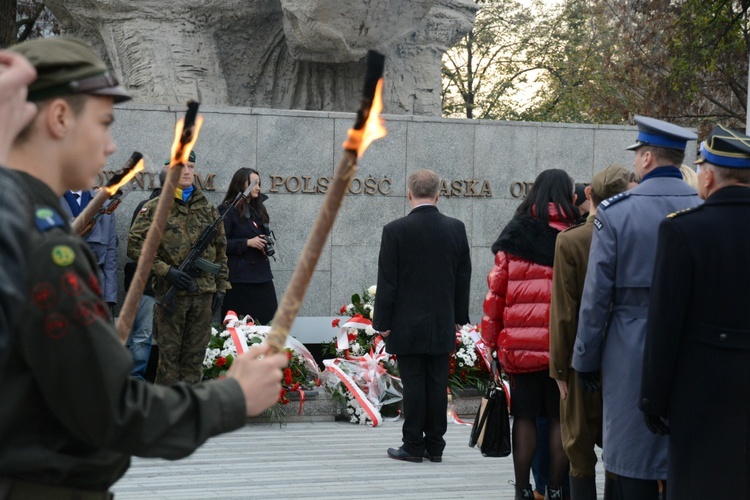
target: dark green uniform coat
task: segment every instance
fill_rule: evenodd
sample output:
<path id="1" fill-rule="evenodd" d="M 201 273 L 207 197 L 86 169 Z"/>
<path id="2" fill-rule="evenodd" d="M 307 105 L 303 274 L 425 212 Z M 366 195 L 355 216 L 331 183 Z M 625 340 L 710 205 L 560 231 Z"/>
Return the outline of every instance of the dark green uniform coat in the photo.
<path id="1" fill-rule="evenodd" d="M 0 375 L 0 477 L 87 490 L 104 491 L 125 473 L 132 455 L 176 459 L 190 454 L 211 436 L 241 427 L 245 421 L 245 402 L 241 389 L 234 379 L 226 379 L 193 387 L 182 384 L 173 387 L 155 386 L 130 377 L 133 359 L 116 334 L 101 294 L 96 261 L 84 242 L 70 230 L 57 198 L 47 185 L 26 174 L 21 174 L 24 191 L 35 207 L 36 227 L 29 228 L 29 266 L 26 272 L 25 302 L 5 370 Z"/>
<path id="2" fill-rule="evenodd" d="M 575 371 L 572 367 L 572 358 L 578 324 L 578 315 L 588 263 L 588 259 L 593 233 L 593 216 L 586 223 L 564 230 L 557 236 L 554 263 L 550 317 L 550 377 L 568 382 L 568 399 L 561 399 L 560 417 L 563 446 L 570 461 L 571 476 L 580 477 L 595 476 L 596 456 L 593 445 L 602 445 L 602 409 L 601 392 L 587 393 L 579 387 Z"/>

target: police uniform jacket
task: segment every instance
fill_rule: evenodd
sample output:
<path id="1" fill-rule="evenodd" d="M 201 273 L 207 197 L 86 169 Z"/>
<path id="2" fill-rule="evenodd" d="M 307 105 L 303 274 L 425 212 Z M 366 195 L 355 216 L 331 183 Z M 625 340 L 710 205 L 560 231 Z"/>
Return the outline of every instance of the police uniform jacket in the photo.
<path id="1" fill-rule="evenodd" d="M 270 236 L 259 215 L 255 211 L 248 208 L 246 213 L 243 207 L 231 209 L 224 220 L 224 224 L 227 241 L 227 254 L 229 274 L 229 282 L 234 283 L 266 283 L 272 281 L 273 277 L 269 260 L 263 251 L 247 246 L 247 240 L 259 236 Z M 227 202 L 219 206 L 219 212 L 223 214 L 232 207 Z"/>
<path id="2" fill-rule="evenodd" d="M 585 372 L 601 369 L 603 406 L 603 460 L 606 470 L 629 478 L 646 479 L 667 479 L 667 438 L 650 433 L 637 406 L 639 395 L 649 293 L 653 271 L 658 225 L 669 213 L 698 205 L 700 201 L 695 190 L 679 179 L 671 177 L 652 177 L 631 190 L 603 201 L 598 207 L 583 294 L 573 360 L 575 370 Z"/>
<path id="3" fill-rule="evenodd" d="M 0 375 L 0 477 L 87 490 L 105 491 L 126 472 L 132 455 L 177 459 L 190 454 L 211 436 L 241 427 L 245 422 L 245 401 L 239 384 L 231 378 L 198 385 L 157 386 L 129 377 L 134 362 L 116 334 L 101 294 L 97 273 L 97 262 L 86 245 L 69 227 L 57 197 L 46 184 L 22 172 L 24 192 L 35 208 L 35 226 L 29 230 L 29 265 L 26 270 L 25 303 L 6 367 Z"/>
<path id="4" fill-rule="evenodd" d="M 391 334 L 385 339 L 387 351 L 392 354 L 446 354 L 455 350 L 456 334 L 455 325 L 469 323 L 468 313 L 471 272 L 470 252 L 464 224 L 459 220 L 442 215 L 434 205 L 425 205 L 414 208 L 407 216 L 387 224 L 383 230 L 378 265 L 377 293 L 374 310 L 373 328 L 380 331 L 391 330 Z"/>
<path id="5" fill-rule="evenodd" d="M 117 247 L 118 241 L 117 237 L 114 213 L 102 215 L 87 235 L 83 238 L 89 246 L 96 258 L 100 271 L 100 275 L 104 299 L 109 303 L 116 303 L 118 294 L 117 283 Z M 67 201 L 62 198 L 61 203 L 62 208 L 68 215 L 68 220 L 73 220 L 73 214 Z M 96 196 L 96 191 L 92 191 L 88 193 L 92 199 Z"/>
<path id="6" fill-rule="evenodd" d="M 702 206 L 668 217 L 659 227 L 656 264 L 651 292 L 641 391 L 640 407 L 646 413 L 668 417 L 670 429 L 668 497 L 684 499 L 727 498 L 750 498 L 750 338 L 750 227 L 750 187 L 724 187 L 712 194 Z"/>
<path id="7" fill-rule="evenodd" d="M 155 278 L 153 284 L 154 291 L 157 296 L 165 295 L 171 286 L 164 278 L 171 267 L 178 267 L 188 255 L 205 228 L 211 225 L 219 216 L 217 208 L 210 203 L 197 185 L 187 202 L 179 198 L 175 198 L 168 217 L 161 243 L 157 251 L 152 268 Z M 219 292 L 225 292 L 229 288 L 224 225 L 220 223 L 214 242 L 208 246 L 201 256 L 205 260 L 221 265 L 221 271 L 216 275 L 201 270 L 199 276 L 192 278 L 198 291 L 177 290 L 176 295 L 184 295 Z M 149 229 L 153 221 L 154 213 L 161 195 L 148 201 L 141 210 L 131 228 L 129 235 L 127 254 L 132 260 L 137 260 Z"/>

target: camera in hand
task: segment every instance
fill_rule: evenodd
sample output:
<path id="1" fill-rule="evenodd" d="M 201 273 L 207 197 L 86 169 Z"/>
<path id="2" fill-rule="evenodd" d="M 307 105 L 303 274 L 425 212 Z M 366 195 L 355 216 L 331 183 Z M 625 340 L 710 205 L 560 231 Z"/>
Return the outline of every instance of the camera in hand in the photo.
<path id="1" fill-rule="evenodd" d="M 266 231 L 265 237 L 266 243 L 264 249 L 266 256 L 271 257 L 276 253 L 274 246 L 275 243 L 273 237 L 273 233 L 270 229 L 268 224 L 263 224 Z"/>

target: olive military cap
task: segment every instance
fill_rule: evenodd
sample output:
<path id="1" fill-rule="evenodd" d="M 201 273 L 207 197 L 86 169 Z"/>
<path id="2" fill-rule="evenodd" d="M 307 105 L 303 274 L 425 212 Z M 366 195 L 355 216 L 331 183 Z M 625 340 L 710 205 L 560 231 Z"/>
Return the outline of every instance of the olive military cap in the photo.
<path id="1" fill-rule="evenodd" d="M 82 41 L 72 38 L 47 38 L 28 41 L 14 46 L 9 49 L 26 57 L 37 71 L 37 79 L 29 85 L 28 101 L 40 101 L 60 96 L 76 94 L 85 94 L 114 97 L 115 102 L 123 102 L 132 98 L 119 84 L 114 75 L 110 73 L 104 62 Z"/>
<path id="2" fill-rule="evenodd" d="M 591 181 L 591 189 L 603 200 L 625 191 L 629 188 L 630 171 L 622 165 L 616 164 L 611 164 L 604 169 L 594 174 Z"/>

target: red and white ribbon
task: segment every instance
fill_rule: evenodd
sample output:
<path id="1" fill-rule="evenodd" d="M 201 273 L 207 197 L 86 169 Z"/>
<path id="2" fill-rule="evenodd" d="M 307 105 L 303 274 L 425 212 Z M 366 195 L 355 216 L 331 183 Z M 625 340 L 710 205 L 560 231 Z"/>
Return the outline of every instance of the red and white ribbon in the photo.
<path id="1" fill-rule="evenodd" d="M 337 349 L 341 350 L 345 350 L 349 349 L 349 341 L 348 339 L 349 329 L 365 329 L 372 326 L 371 321 L 359 314 L 357 314 L 344 323 L 341 327 L 337 337 Z"/>
<path id="2" fill-rule="evenodd" d="M 382 423 L 382 417 L 378 409 L 372 404 L 364 393 L 355 382 L 350 375 L 346 373 L 338 366 L 341 361 L 340 357 L 335 359 L 328 359 L 323 361 L 327 371 L 334 373 L 346 387 L 354 397 L 357 402 L 366 413 L 371 421 L 373 426 L 376 427 Z"/>

